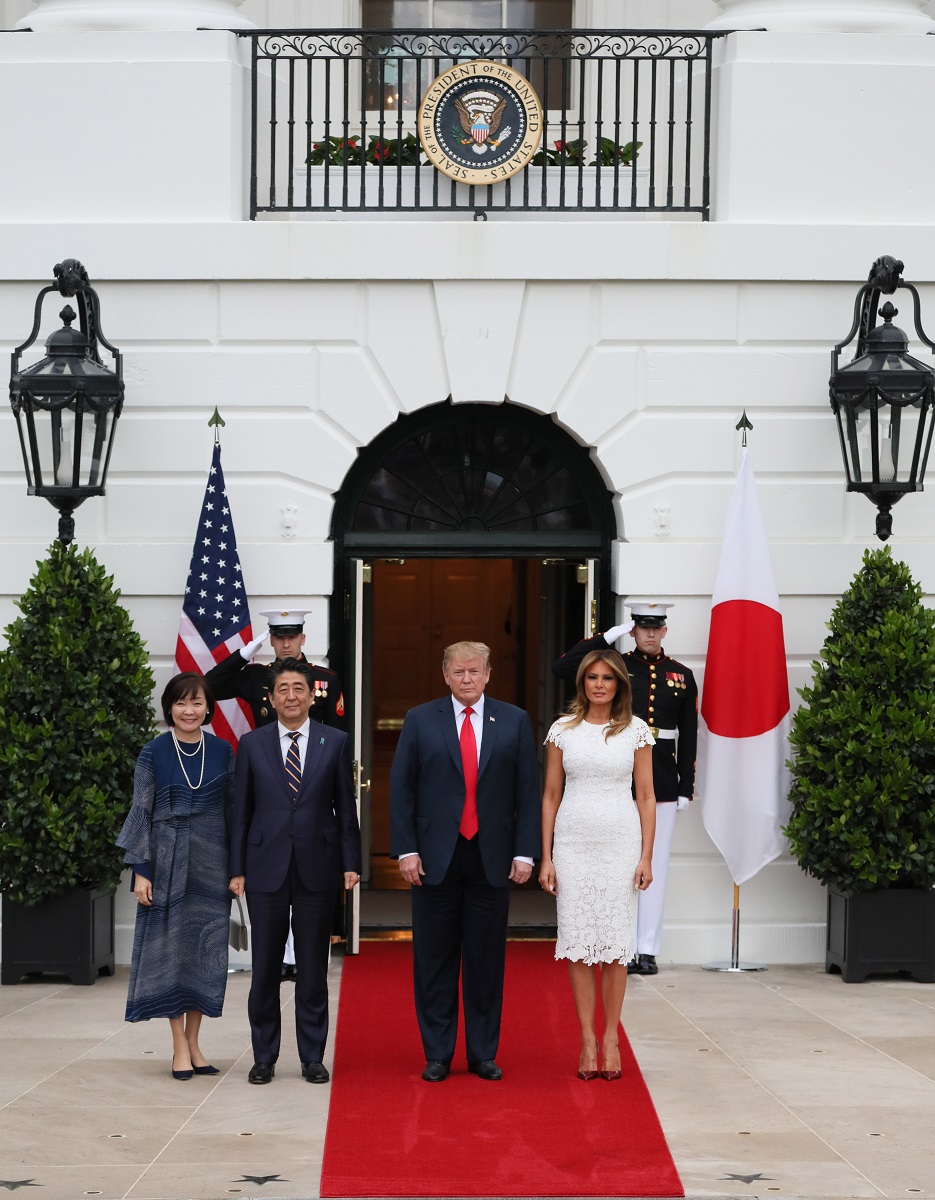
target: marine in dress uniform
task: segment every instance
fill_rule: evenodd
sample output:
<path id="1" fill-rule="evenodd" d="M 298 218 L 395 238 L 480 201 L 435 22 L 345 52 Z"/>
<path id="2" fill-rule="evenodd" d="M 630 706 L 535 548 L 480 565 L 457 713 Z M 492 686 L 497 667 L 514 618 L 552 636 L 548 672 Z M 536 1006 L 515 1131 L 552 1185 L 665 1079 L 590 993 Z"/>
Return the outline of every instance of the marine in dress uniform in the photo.
<path id="1" fill-rule="evenodd" d="M 259 611 L 267 620 L 269 630 L 240 650 L 233 653 L 209 671 L 205 677 L 215 700 L 242 699 L 250 706 L 256 729 L 277 720 L 269 695 L 269 667 L 251 661 L 268 635 L 276 659 L 294 658 L 308 665 L 311 671 L 312 705 L 309 718 L 346 732 L 343 692 L 339 675 L 328 668 L 308 662 L 302 650 L 305 641 L 304 621 L 309 612 L 305 610 L 272 609 Z M 295 968 L 293 938 L 290 930 L 281 978 L 295 981 Z M 339 896 L 339 902 L 343 908 L 343 898 Z"/>
<path id="2" fill-rule="evenodd" d="M 698 720 L 698 691 L 691 669 L 666 654 L 661 644 L 666 632 L 666 614 L 673 601 L 636 599 L 627 605 L 633 621 L 579 642 L 552 665 L 554 674 L 564 680 L 574 681 L 580 662 L 590 650 L 611 649 L 615 640 L 629 632 L 637 641 L 637 647 L 621 654 L 631 679 L 634 714 L 647 721 L 655 740 L 652 755 L 657 818 L 653 857 L 653 885 L 639 896 L 635 956 L 628 968 L 635 974 L 657 974 L 656 957 L 660 950 L 667 871 L 676 812 L 687 805 L 693 797 Z"/>
<path id="3" fill-rule="evenodd" d="M 251 661 L 267 637 L 265 633 L 238 651 L 233 653 L 209 671 L 205 677 L 215 700 L 238 698 L 247 702 L 251 708 L 256 728 L 271 723 L 276 717 L 269 699 L 268 682 L 268 667 Z M 337 673 L 321 665 L 309 663 L 313 678 L 313 702 L 310 718 L 326 725 L 346 731 L 344 703 L 341 682 Z M 269 625 L 268 634 L 276 659 L 294 657 L 303 662 L 308 662 L 301 648 L 305 641 L 304 622 L 307 612 L 300 610 L 261 610 L 260 615 L 266 617 Z"/>

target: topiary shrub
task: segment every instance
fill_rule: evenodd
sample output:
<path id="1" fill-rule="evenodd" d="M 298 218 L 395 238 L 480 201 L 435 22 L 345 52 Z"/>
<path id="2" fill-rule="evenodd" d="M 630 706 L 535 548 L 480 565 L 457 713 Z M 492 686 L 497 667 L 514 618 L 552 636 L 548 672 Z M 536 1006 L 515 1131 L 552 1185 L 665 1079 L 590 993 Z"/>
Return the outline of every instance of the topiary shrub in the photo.
<path id="1" fill-rule="evenodd" d="M 17 604 L 22 614 L 7 628 L 8 648 L 0 653 L 0 891 L 7 900 L 30 906 L 88 884 L 115 890 L 122 870 L 121 853 L 113 845 L 131 802 L 136 755 L 154 733 L 151 699 L 154 683 L 146 649 L 119 600 L 119 592 L 90 551 L 55 543 Z"/>
<path id="2" fill-rule="evenodd" d="M 811 687 L 799 689 L 804 703 L 794 717 L 790 740 L 793 750 L 792 817 L 785 830 L 800 867 L 824 883 L 835 884 L 840 891 L 857 893 L 896 886 L 930 888 L 935 884 L 935 613 L 921 605 L 922 588 L 914 582 L 906 565 L 892 559 L 889 547 L 865 552 L 862 567 L 834 609 Z"/>

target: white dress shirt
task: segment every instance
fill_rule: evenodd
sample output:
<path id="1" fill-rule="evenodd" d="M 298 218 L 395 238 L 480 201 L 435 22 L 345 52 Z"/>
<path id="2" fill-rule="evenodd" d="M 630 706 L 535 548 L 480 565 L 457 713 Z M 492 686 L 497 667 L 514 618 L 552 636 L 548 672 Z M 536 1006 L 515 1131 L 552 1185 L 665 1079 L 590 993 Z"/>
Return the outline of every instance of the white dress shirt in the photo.
<path id="1" fill-rule="evenodd" d="M 471 705 L 464 705 L 453 696 L 451 696 L 456 722 L 456 726 L 460 742 L 466 708 L 470 707 L 474 710 L 470 719 L 475 738 L 478 758 L 479 763 L 483 733 L 484 694 L 482 693 L 478 701 Z"/>
<path id="2" fill-rule="evenodd" d="M 307 718 L 303 724 L 295 731 L 290 731 L 282 723 L 277 721 L 281 753 L 284 766 L 288 752 L 292 744 L 292 732 L 298 732 L 300 736 L 297 742 L 302 772 L 304 772 L 310 729 L 310 719 Z"/>

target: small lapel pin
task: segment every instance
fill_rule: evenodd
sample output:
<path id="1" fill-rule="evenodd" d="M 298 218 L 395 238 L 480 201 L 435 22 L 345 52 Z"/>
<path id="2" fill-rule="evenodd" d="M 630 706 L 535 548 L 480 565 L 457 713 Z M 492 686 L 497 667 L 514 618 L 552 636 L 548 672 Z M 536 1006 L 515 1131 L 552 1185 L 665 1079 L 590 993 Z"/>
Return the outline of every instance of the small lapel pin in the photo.
<path id="1" fill-rule="evenodd" d="M 325 740 L 323 736 L 322 738 L 321 736 L 319 745 L 323 745 L 325 744 Z"/>
<path id="2" fill-rule="evenodd" d="M 495 717 L 491 715 L 488 719 L 489 719 L 489 722 L 494 723 L 495 723 Z"/>

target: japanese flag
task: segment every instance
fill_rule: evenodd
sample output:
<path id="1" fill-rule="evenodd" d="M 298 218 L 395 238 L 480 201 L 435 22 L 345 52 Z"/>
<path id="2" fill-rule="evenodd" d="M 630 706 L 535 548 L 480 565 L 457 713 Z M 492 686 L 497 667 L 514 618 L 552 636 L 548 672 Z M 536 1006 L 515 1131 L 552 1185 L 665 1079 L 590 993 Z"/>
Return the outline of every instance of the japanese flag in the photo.
<path id="1" fill-rule="evenodd" d="M 785 850 L 781 827 L 789 818 L 788 736 L 791 722 L 788 676 L 778 595 L 751 462 L 744 448 L 736 484 L 727 515 L 720 564 L 714 590 L 701 706 L 697 789 L 705 829 L 722 854 L 736 884 L 742 884 Z"/>

